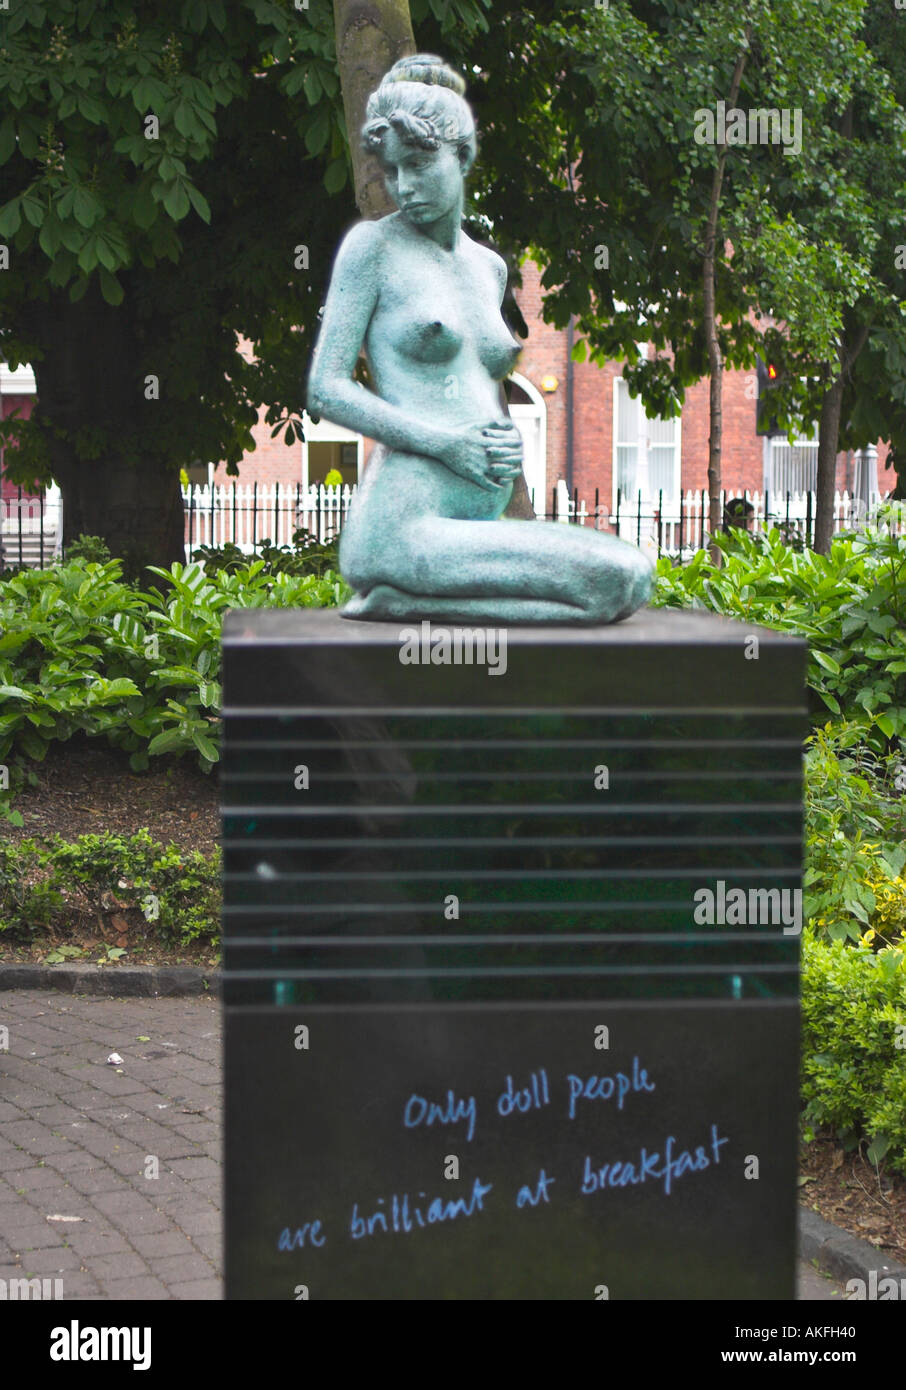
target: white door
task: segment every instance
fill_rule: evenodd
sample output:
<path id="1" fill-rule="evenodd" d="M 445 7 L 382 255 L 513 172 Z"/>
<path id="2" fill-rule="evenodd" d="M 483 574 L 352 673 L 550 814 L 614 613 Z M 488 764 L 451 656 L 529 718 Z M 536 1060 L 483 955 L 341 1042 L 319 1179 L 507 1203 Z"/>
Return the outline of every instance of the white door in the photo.
<path id="1" fill-rule="evenodd" d="M 523 468 L 529 493 L 536 515 L 543 515 L 548 509 L 546 502 L 546 462 L 543 443 L 542 418 L 537 405 L 512 403 L 509 407 L 510 415 L 520 432 L 523 443 Z"/>

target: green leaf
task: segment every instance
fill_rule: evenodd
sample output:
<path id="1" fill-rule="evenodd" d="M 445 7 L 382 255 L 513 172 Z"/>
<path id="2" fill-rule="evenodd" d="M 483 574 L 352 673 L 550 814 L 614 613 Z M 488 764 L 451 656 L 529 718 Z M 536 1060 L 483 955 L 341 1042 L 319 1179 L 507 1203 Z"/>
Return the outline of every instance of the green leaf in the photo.
<path id="1" fill-rule="evenodd" d="M 87 274 L 96 268 L 98 263 L 97 250 L 97 243 L 98 239 L 96 235 L 92 235 L 85 239 L 77 258 L 80 269 Z"/>
<path id="2" fill-rule="evenodd" d="M 305 84 L 308 73 L 298 60 L 287 74 L 282 83 L 282 90 L 287 97 L 295 97 Z M 317 150 L 311 150 L 312 153 L 317 153 Z"/>
<path id="3" fill-rule="evenodd" d="M 179 133 L 187 138 L 195 138 L 199 130 L 194 114 L 189 104 L 184 101 L 179 101 L 176 106 L 173 115 L 174 122 Z"/>
<path id="4" fill-rule="evenodd" d="M 841 668 L 834 658 L 831 657 L 826 653 L 819 650 L 813 649 L 811 654 L 817 663 L 832 674 L 839 675 Z"/>
<path id="5" fill-rule="evenodd" d="M 341 157 L 332 160 L 328 165 L 323 180 L 325 189 L 332 194 L 338 192 L 345 186 L 347 179 L 347 167 L 345 158 Z"/>
<path id="6" fill-rule="evenodd" d="M 117 258 L 115 253 L 112 248 L 110 243 L 103 235 L 99 235 L 96 240 L 96 252 L 100 264 L 110 271 L 115 271 L 117 264 Z"/>
<path id="7" fill-rule="evenodd" d="M 73 209 L 73 214 L 77 222 L 85 228 L 90 228 L 97 219 L 100 209 L 98 201 L 83 187 L 77 187 L 74 192 Z"/>
<path id="8" fill-rule="evenodd" d="M 172 185 L 163 199 L 164 207 L 174 221 L 178 221 L 185 217 L 190 209 L 190 201 L 182 182 L 177 182 Z"/>
<path id="9" fill-rule="evenodd" d="M 21 224 L 21 199 L 17 197 L 6 203 L 0 211 L 0 236 L 11 237 L 18 231 Z"/>
<path id="10" fill-rule="evenodd" d="M 131 211 L 132 218 L 136 225 L 145 230 L 151 227 L 159 215 L 159 206 L 152 193 L 151 181 L 147 179 L 137 188 Z"/>
<path id="11" fill-rule="evenodd" d="M 190 183 L 185 185 L 190 202 L 195 210 L 205 223 L 210 223 L 211 219 L 211 212 L 209 204 L 203 194 L 192 184 Z"/>
<path id="12" fill-rule="evenodd" d="M 130 678 L 119 677 L 109 681 L 105 692 L 107 696 L 120 698 L 133 696 L 142 694 L 140 690 Z"/>
<path id="13" fill-rule="evenodd" d="M 897 730 L 893 719 L 887 715 L 875 715 L 875 722 L 876 724 L 888 738 L 892 738 Z"/>
<path id="14" fill-rule="evenodd" d="M 306 126 L 304 138 L 306 148 L 311 155 L 315 156 L 321 153 L 325 148 L 329 139 L 330 129 L 329 115 L 326 109 L 319 109 L 313 115 L 312 119 Z M 296 73 L 301 73 L 301 69 L 297 69 Z M 291 73 L 290 78 L 295 75 Z M 300 75 L 300 85 L 302 79 Z"/>
<path id="15" fill-rule="evenodd" d="M 16 147 L 15 128 L 12 118 L 8 117 L 0 125 L 0 164 L 4 164 L 14 151 Z"/>
<path id="16" fill-rule="evenodd" d="M 116 276 L 111 274 L 105 267 L 101 266 L 99 270 L 99 280 L 101 292 L 105 301 L 112 306 L 116 306 L 122 303 L 124 296 L 124 291 Z"/>
<path id="17" fill-rule="evenodd" d="M 877 1136 L 872 1141 L 867 1150 L 867 1155 L 870 1161 L 875 1165 L 879 1164 L 889 1150 L 891 1145 L 891 1140 L 886 1136 Z"/>
<path id="18" fill-rule="evenodd" d="M 39 233 L 38 240 L 40 246 L 49 259 L 53 259 L 61 243 L 61 228 L 55 216 L 45 220 Z"/>
<path id="19" fill-rule="evenodd" d="M 219 760 L 219 753 L 217 748 L 213 742 L 204 734 L 198 730 L 193 730 L 192 739 L 195 746 L 203 756 L 213 763 Z"/>
<path id="20" fill-rule="evenodd" d="M 9 698 L 20 698 L 31 702 L 35 698 L 32 694 L 20 687 L 15 685 L 0 685 L 0 697 Z"/>
<path id="21" fill-rule="evenodd" d="M 104 122 L 106 113 L 103 105 L 94 97 L 88 93 L 82 91 L 77 98 L 78 109 L 81 115 L 92 124 L 98 124 Z"/>
<path id="22" fill-rule="evenodd" d="M 906 862 L 906 844 L 889 847 L 879 861 L 892 879 L 897 878 L 901 873 Z"/>
<path id="23" fill-rule="evenodd" d="M 161 732 L 152 739 L 148 746 L 149 754 L 156 755 L 171 751 L 185 746 L 185 738 L 178 728 L 171 728 Z"/>

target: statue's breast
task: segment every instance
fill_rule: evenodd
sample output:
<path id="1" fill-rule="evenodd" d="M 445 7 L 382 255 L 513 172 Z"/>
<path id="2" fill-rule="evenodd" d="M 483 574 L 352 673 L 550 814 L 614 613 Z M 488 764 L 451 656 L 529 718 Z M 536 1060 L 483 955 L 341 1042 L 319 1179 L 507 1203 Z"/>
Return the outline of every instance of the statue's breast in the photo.
<path id="1" fill-rule="evenodd" d="M 428 363 L 444 363 L 455 357 L 460 350 L 463 340 L 462 327 L 448 316 L 441 318 L 427 319 L 414 317 L 393 325 L 392 339 L 396 350 L 416 361 Z"/>
<path id="2" fill-rule="evenodd" d="M 500 318 L 496 331 L 482 336 L 478 345 L 480 360 L 487 371 L 496 380 L 503 380 L 513 368 L 521 352 L 521 346 L 510 334 L 502 318 Z"/>

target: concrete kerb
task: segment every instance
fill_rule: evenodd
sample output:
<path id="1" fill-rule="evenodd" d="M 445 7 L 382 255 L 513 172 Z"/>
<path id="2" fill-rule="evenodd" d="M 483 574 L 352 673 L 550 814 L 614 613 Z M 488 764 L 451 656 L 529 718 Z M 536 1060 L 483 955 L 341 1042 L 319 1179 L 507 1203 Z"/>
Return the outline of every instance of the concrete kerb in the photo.
<path id="1" fill-rule="evenodd" d="M 0 991 L 17 990 L 55 989 L 63 992 L 112 997 L 148 997 L 210 994 L 218 998 L 221 991 L 221 971 L 206 971 L 193 967 L 162 966 L 158 967 L 102 967 L 73 963 L 55 966 L 0 964 Z M 878 1280 L 885 1278 L 906 1279 L 906 1265 L 887 1263 L 878 1249 L 830 1223 L 810 1209 L 800 1204 L 798 1234 L 799 1256 L 841 1282 L 859 1278 L 869 1287 L 869 1273 L 874 1270 Z"/>
<path id="2" fill-rule="evenodd" d="M 73 963 L 58 965 L 0 964 L 0 991 L 54 989 L 62 992 L 113 997 L 170 996 L 209 994 L 220 996 L 220 972 L 216 970 L 207 971 L 194 967 L 161 966 L 157 967 L 103 966 Z"/>
<path id="3" fill-rule="evenodd" d="M 899 1281 L 906 1280 L 906 1265 L 887 1262 L 882 1252 L 869 1243 L 855 1237 L 832 1224 L 810 1209 L 800 1205 L 798 1235 L 800 1256 L 804 1261 L 817 1263 L 818 1268 L 845 1284 L 849 1279 L 860 1279 L 869 1287 L 869 1273 L 874 1270 L 877 1280 L 893 1278 Z"/>

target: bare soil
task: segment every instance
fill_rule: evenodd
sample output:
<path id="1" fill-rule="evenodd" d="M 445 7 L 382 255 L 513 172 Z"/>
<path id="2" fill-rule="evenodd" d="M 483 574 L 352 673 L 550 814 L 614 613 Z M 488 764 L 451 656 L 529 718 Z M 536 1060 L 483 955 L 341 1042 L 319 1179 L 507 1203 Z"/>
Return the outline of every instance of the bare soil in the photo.
<path id="1" fill-rule="evenodd" d="M 30 837 L 42 844 L 55 834 L 71 841 L 81 835 L 108 831 L 129 837 L 145 827 L 156 842 L 211 856 L 220 841 L 217 773 L 205 774 L 188 758 L 162 760 L 143 773 L 132 772 L 126 755 L 94 740 L 77 738 L 51 747 L 44 762 L 31 765 L 35 781 L 16 795 L 13 805 L 24 817 L 21 828 L 0 820 L 0 838 L 18 842 Z M 220 954 L 209 942 L 191 943 L 178 949 L 164 948 L 141 912 L 107 893 L 100 909 L 95 899 L 74 892 L 70 898 L 71 915 L 65 932 L 44 931 L 27 945 L 0 944 L 0 960 L 16 963 L 37 963 L 63 945 L 82 953 L 71 958 L 115 968 L 117 962 L 108 958 L 109 949 L 122 950 L 121 964 L 216 964 Z"/>
<path id="2" fill-rule="evenodd" d="M 906 1179 L 875 1168 L 861 1149 L 848 1153 L 830 1136 L 818 1135 L 812 1143 L 802 1145 L 800 1152 L 800 1201 L 837 1226 L 874 1246 L 885 1256 L 886 1262 L 906 1265 Z"/>

